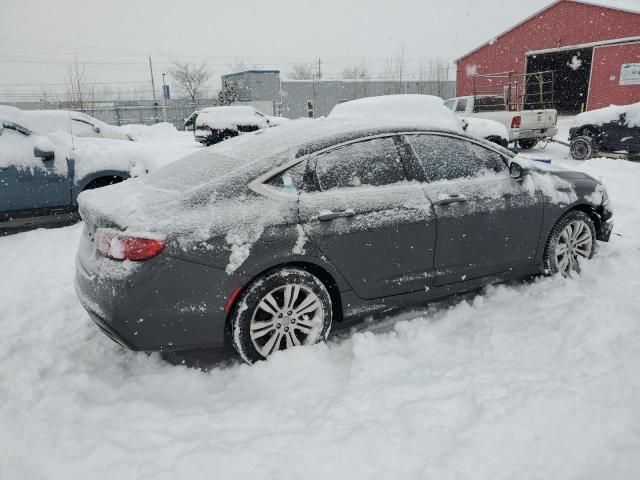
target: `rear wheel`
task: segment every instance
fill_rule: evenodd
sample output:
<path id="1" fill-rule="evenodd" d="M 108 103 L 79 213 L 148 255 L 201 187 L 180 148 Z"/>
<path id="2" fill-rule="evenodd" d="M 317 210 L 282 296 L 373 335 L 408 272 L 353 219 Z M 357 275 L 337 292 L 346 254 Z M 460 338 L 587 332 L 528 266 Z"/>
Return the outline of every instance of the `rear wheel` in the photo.
<path id="1" fill-rule="evenodd" d="M 286 268 L 270 272 L 254 281 L 241 296 L 236 304 L 231 317 L 232 334 L 234 347 L 246 362 L 251 363 L 264 359 L 276 351 L 303 345 L 310 345 L 325 340 L 331 328 L 332 316 L 332 308 L 331 299 L 326 287 L 317 277 L 304 270 Z"/>
<path id="2" fill-rule="evenodd" d="M 567 277 L 571 271 L 580 272 L 580 262 L 591 259 L 595 253 L 596 241 L 596 233 L 594 223 L 586 213 L 574 209 L 561 217 L 553 228 L 546 245 L 543 260 L 546 273 L 550 275 L 559 273 Z"/>
<path id="3" fill-rule="evenodd" d="M 587 160 L 592 158 L 594 150 L 593 143 L 591 137 L 582 136 L 578 137 L 571 141 L 570 146 L 570 153 L 572 158 L 576 160 Z"/>
<path id="4" fill-rule="evenodd" d="M 535 139 L 526 139 L 518 140 L 518 144 L 521 149 L 530 149 L 536 146 L 538 142 L 538 139 L 533 138 Z"/>

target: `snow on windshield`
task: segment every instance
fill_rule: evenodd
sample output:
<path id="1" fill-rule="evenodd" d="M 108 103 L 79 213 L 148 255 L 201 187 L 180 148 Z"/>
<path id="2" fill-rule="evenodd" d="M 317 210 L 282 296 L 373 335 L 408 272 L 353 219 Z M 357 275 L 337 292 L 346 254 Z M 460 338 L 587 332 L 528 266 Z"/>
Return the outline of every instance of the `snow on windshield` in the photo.
<path id="1" fill-rule="evenodd" d="M 640 102 L 633 104 L 620 106 L 612 105 L 608 107 L 582 113 L 576 116 L 573 123 L 574 128 L 585 125 L 602 125 L 606 123 L 619 121 L 621 115 L 625 115 L 625 125 L 629 127 L 636 127 L 640 126 Z"/>

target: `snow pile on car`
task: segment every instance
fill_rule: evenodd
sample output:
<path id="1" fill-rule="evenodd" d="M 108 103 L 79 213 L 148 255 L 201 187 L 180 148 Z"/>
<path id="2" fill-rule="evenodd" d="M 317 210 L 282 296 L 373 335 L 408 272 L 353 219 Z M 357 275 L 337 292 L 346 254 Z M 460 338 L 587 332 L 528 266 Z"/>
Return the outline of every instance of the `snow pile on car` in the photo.
<path id="1" fill-rule="evenodd" d="M 462 133 L 462 127 L 457 117 L 444 104 L 442 99 L 436 96 L 415 94 L 391 95 L 361 98 L 336 105 L 327 118 L 359 120 L 386 119 L 404 123 L 410 122 L 421 127 Z"/>
<path id="2" fill-rule="evenodd" d="M 506 140 L 508 143 L 509 137 L 509 133 L 504 125 L 493 120 L 477 117 L 460 117 L 463 123 L 463 127 L 466 124 L 466 128 L 462 127 L 467 134 L 475 138 L 482 139 L 486 139 L 490 137 L 495 137 Z"/>
<path id="3" fill-rule="evenodd" d="M 586 125 L 595 125 L 600 126 L 606 123 L 615 122 L 620 120 L 621 115 L 625 114 L 625 125 L 628 127 L 640 127 L 640 102 L 634 104 L 621 106 L 611 105 L 611 106 L 582 113 L 577 115 L 573 122 L 573 127 L 578 127 Z"/>

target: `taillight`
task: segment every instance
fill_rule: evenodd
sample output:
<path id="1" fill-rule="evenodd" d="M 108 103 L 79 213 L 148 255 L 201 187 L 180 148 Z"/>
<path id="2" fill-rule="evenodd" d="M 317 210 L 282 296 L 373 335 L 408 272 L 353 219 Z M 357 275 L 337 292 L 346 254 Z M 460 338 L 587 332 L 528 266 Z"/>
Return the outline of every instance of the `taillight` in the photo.
<path id="1" fill-rule="evenodd" d="M 512 118 L 511 127 L 512 129 L 519 128 L 520 128 L 521 124 L 521 116 L 515 116 Z"/>
<path id="2" fill-rule="evenodd" d="M 105 257 L 117 260 L 143 261 L 155 257 L 165 248 L 166 244 L 164 238 L 155 237 L 150 235 L 132 235 L 112 229 L 100 228 L 96 230 L 95 238 L 98 251 Z"/>

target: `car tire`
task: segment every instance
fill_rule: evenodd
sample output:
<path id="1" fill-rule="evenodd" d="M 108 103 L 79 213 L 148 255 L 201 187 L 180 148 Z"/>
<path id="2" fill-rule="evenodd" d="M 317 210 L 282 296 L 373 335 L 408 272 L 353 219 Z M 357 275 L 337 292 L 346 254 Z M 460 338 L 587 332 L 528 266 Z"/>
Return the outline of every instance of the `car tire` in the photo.
<path id="1" fill-rule="evenodd" d="M 526 150 L 530 149 L 534 147 L 538 144 L 538 139 L 521 139 L 523 140 L 518 140 L 518 144 L 520 148 Z"/>
<path id="2" fill-rule="evenodd" d="M 326 286 L 314 275 L 304 270 L 295 268 L 284 268 L 272 271 L 258 278 L 249 285 L 241 295 L 232 310 L 230 320 L 233 345 L 244 361 L 250 364 L 265 359 L 275 351 L 297 346 L 314 344 L 325 340 L 331 328 L 332 320 L 332 301 Z"/>
<path id="3" fill-rule="evenodd" d="M 580 136 L 571 141 L 570 146 L 570 154 L 573 159 L 578 160 L 587 160 L 592 158 L 594 150 L 592 139 L 591 137 L 584 136 Z"/>
<path id="4" fill-rule="evenodd" d="M 591 259 L 595 253 L 596 247 L 596 230 L 593 220 L 584 212 L 577 210 L 572 210 L 561 217 L 552 229 L 546 244 L 543 259 L 544 274 L 551 275 L 560 274 L 567 277 L 571 271 L 580 272 L 580 261 Z"/>

